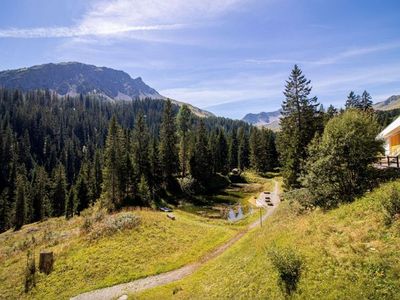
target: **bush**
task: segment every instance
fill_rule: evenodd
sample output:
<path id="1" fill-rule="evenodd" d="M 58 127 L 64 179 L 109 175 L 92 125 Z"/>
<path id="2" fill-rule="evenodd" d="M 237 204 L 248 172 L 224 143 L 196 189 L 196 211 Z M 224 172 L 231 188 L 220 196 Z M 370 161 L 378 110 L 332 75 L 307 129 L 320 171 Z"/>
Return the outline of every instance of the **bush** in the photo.
<path id="1" fill-rule="evenodd" d="M 107 216 L 107 212 L 106 208 L 102 207 L 100 203 L 96 203 L 90 207 L 82 212 L 81 215 L 83 218 L 83 222 L 81 226 L 81 230 L 83 233 L 87 233 L 91 231 L 94 224 L 100 222 Z"/>
<path id="2" fill-rule="evenodd" d="M 182 192 L 186 195 L 191 197 L 192 196 L 196 194 L 197 186 L 197 182 L 191 175 L 184 177 L 185 178 L 178 179 Z"/>
<path id="3" fill-rule="evenodd" d="M 269 252 L 272 262 L 274 266 L 277 270 L 279 275 L 278 283 L 281 288 L 283 292 L 289 295 L 296 291 L 298 282 L 300 279 L 303 263 L 301 257 L 296 254 L 292 249 L 284 248 L 280 249 L 274 249 Z"/>
<path id="4" fill-rule="evenodd" d="M 305 168 L 306 172 L 303 182 L 312 195 L 317 205 L 327 209 L 335 207 L 344 202 L 350 202 L 356 197 L 366 192 L 371 186 L 371 179 L 373 176 L 373 170 L 372 165 L 376 160 L 376 156 L 383 151 L 383 141 L 375 139 L 379 131 L 379 126 L 374 118 L 371 114 L 350 110 L 330 120 L 325 127 L 322 137 L 316 137 L 308 147 L 309 155 Z"/>
<path id="5" fill-rule="evenodd" d="M 109 236 L 121 231 L 138 227 L 140 225 L 141 221 L 140 217 L 130 212 L 121 213 L 116 215 L 111 215 L 107 217 L 101 222 L 94 225 L 91 230 L 88 234 L 87 238 L 90 240 L 95 240 L 101 237 Z"/>
<path id="6" fill-rule="evenodd" d="M 389 193 L 389 196 L 383 199 L 382 203 L 383 211 L 385 218 L 385 222 L 388 226 L 389 225 L 395 220 L 400 218 L 400 192 L 397 188 L 393 187 L 392 187 Z"/>
<path id="7" fill-rule="evenodd" d="M 300 188 L 302 189 L 297 189 L 286 192 L 283 195 L 283 199 L 284 201 L 288 201 L 292 210 L 298 215 L 303 214 L 315 208 L 315 205 L 314 200 L 310 192 L 307 188 Z"/>

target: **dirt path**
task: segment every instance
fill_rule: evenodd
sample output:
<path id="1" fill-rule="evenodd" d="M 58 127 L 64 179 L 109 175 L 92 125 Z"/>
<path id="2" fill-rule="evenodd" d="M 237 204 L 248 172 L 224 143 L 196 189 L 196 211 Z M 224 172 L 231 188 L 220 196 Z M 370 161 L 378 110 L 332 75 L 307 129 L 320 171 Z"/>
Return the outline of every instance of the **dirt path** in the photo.
<path id="1" fill-rule="evenodd" d="M 156 275 L 149 276 L 144 278 L 121 284 L 84 293 L 71 298 L 71 300 L 104 300 L 115 299 L 122 295 L 136 292 L 163 285 L 179 280 L 194 273 L 198 269 L 207 262 L 223 253 L 241 238 L 250 230 L 260 225 L 260 218 L 258 220 L 249 225 L 249 227 L 245 230 L 240 232 L 224 244 L 217 248 L 212 252 L 206 255 L 196 262 L 168 272 Z M 273 193 L 271 193 L 271 202 L 275 205 L 265 210 L 265 212 L 262 217 L 262 222 L 272 215 L 275 210 L 280 203 L 278 182 L 274 180 L 275 184 Z"/>

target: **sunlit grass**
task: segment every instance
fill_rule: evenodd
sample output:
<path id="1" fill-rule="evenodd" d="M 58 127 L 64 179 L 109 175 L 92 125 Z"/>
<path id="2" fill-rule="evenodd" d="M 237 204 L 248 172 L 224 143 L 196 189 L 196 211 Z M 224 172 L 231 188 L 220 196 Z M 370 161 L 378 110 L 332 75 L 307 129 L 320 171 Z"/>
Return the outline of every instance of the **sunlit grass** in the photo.
<path id="1" fill-rule="evenodd" d="M 141 218 L 141 225 L 136 229 L 128 230 L 91 242 L 79 234 L 76 230 L 82 222 L 80 217 L 67 222 L 62 218 L 49 220 L 40 224 L 25 226 L 21 232 L 15 233 L 8 232 L 1 235 L 1 249 L 0 292 L 1 296 L 7 298 L 64 299 L 82 292 L 132 280 L 142 277 L 172 270 L 199 259 L 203 255 L 230 238 L 237 232 L 237 228 L 210 224 L 190 214 L 180 211 L 175 211 L 176 221 L 171 221 L 162 212 L 140 211 L 136 212 Z M 54 270 L 49 276 L 39 274 L 36 288 L 27 295 L 23 295 L 23 276 L 26 251 L 20 244 L 25 240 L 30 240 L 32 235 L 36 238 L 35 252 L 37 260 L 39 250 L 44 248 L 53 250 L 56 258 Z M 49 230 L 53 233 L 53 238 L 42 241 L 42 236 Z M 39 229 L 31 234 L 26 232 L 33 228 Z M 63 238 L 63 233 L 73 232 L 70 236 Z M 21 251 L 11 249 L 21 247 Z"/>
<path id="2" fill-rule="evenodd" d="M 174 211 L 176 221 L 168 219 L 165 213 L 153 211 L 132 211 L 141 218 L 138 228 L 126 230 L 107 236 L 101 236 L 93 241 L 89 239 L 89 235 L 81 232 L 84 217 L 75 217 L 68 221 L 63 218 L 55 218 L 39 223 L 24 226 L 20 232 L 9 231 L 0 235 L 0 298 L 11 299 L 15 298 L 38 299 L 65 299 L 83 292 L 125 282 L 175 269 L 198 260 L 245 228 L 259 217 L 256 213 L 236 222 L 230 222 L 220 216 L 210 217 L 210 214 L 215 213 L 213 206 L 226 205 L 236 206 L 240 203 L 246 212 L 251 205 L 249 201 L 269 185 L 270 179 L 264 180 L 260 183 L 250 183 L 231 187 L 220 193 L 209 197 L 212 207 L 199 207 L 188 205 Z M 54 250 L 55 256 L 55 264 L 53 272 L 47 276 L 37 273 L 37 285 L 29 294 L 23 294 L 24 267 L 25 269 L 27 249 L 34 249 L 37 266 L 40 249 Z M 203 215 L 199 214 L 200 210 L 209 212 Z"/>
<path id="3" fill-rule="evenodd" d="M 400 287 L 400 223 L 399 219 L 391 227 L 385 226 L 380 201 L 388 195 L 391 184 L 387 184 L 351 204 L 344 205 L 327 213 L 317 210 L 306 215 L 298 216 L 294 213 L 288 203 L 282 203 L 276 214 L 266 222 L 262 229 L 256 229 L 242 239 L 225 253 L 205 265 L 194 274 L 180 281 L 130 296 L 134 299 L 281 299 L 285 298 L 277 283 L 278 275 L 272 264 L 268 253 L 272 248 L 289 247 L 302 257 L 305 265 L 294 298 L 303 299 L 399 299 Z M 400 189 L 400 182 L 392 183 Z"/>

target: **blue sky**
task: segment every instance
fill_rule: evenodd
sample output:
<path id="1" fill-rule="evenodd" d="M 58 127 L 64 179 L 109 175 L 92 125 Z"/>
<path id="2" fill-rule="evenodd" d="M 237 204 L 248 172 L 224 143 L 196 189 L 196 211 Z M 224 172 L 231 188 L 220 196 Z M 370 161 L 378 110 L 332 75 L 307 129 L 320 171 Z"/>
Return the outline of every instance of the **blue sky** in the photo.
<path id="1" fill-rule="evenodd" d="M 350 89 L 360 93 L 365 89 L 369 91 L 375 101 L 381 101 L 394 94 L 400 94 L 400 1 L 396 0 L 231 0 L 86 0 L 2 0 L 0 14 L 0 69 L 11 69 L 50 62 L 77 61 L 124 70 L 134 77 L 142 76 L 143 80 L 164 95 L 211 111 L 218 115 L 241 119 L 246 113 L 276 110 L 280 107 L 285 82 L 294 64 L 299 64 L 306 76 L 312 80 L 313 92 L 324 105 L 342 106 Z"/>

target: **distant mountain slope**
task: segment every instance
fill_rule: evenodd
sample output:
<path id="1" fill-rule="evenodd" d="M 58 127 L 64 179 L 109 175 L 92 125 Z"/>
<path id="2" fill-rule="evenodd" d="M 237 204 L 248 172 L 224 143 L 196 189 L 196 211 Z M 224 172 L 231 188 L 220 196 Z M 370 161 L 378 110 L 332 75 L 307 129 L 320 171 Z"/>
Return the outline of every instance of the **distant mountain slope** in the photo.
<path id="1" fill-rule="evenodd" d="M 264 127 L 269 128 L 273 130 L 279 130 L 279 121 L 281 117 L 281 110 L 276 110 L 278 111 L 268 112 L 263 112 L 256 114 L 250 113 L 245 116 L 242 120 L 250 124 L 260 127 Z"/>
<path id="2" fill-rule="evenodd" d="M 389 110 L 396 109 L 400 108 L 400 95 L 394 95 L 390 97 L 387 100 L 374 104 L 373 108 L 376 110 Z"/>
<path id="3" fill-rule="evenodd" d="M 75 62 L 67 62 L 55 64 L 51 63 L 25 68 L 13 70 L 8 70 L 0 72 L 0 87 L 20 89 L 26 91 L 37 89 L 48 89 L 54 91 L 63 96 L 67 95 L 74 96 L 81 94 L 96 94 L 111 100 L 128 100 L 149 98 L 152 99 L 167 99 L 142 81 L 141 77 L 133 78 L 125 72 L 105 67 L 101 67 Z M 189 105 L 193 112 L 198 115 L 205 116 L 211 116 L 212 114 L 195 107 Z M 182 105 L 182 102 L 172 100 L 175 104 Z"/>

